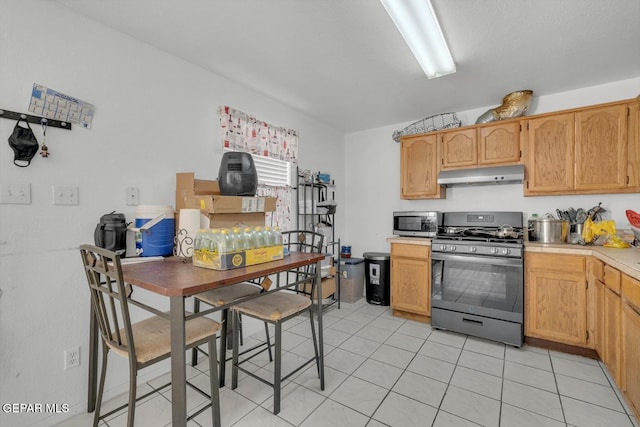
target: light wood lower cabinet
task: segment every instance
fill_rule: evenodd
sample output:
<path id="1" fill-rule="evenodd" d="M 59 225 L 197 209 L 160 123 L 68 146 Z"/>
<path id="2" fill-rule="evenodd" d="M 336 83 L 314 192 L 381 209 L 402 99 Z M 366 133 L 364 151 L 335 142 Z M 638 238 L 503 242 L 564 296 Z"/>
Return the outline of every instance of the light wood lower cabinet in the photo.
<path id="1" fill-rule="evenodd" d="M 621 281 L 622 285 L 621 324 L 621 372 L 619 386 L 624 393 L 627 399 L 635 413 L 636 417 L 640 417 L 640 281 L 632 278 L 624 274 Z"/>
<path id="2" fill-rule="evenodd" d="M 431 300 L 431 270 L 430 247 L 425 245 L 397 244 L 393 243 L 391 247 L 391 309 L 415 314 L 421 316 L 430 316 Z"/>
<path id="3" fill-rule="evenodd" d="M 526 270 L 525 285 L 525 335 L 552 341 L 579 346 L 587 346 L 587 286 L 585 270 L 585 257 L 569 255 L 533 254 L 525 254 L 525 266 Z"/>
<path id="4" fill-rule="evenodd" d="M 614 379 L 619 384 L 620 382 L 620 333 L 621 301 L 620 296 L 616 294 L 609 288 L 606 285 L 603 291 L 603 327 L 604 341 L 601 355 L 600 356 Z"/>

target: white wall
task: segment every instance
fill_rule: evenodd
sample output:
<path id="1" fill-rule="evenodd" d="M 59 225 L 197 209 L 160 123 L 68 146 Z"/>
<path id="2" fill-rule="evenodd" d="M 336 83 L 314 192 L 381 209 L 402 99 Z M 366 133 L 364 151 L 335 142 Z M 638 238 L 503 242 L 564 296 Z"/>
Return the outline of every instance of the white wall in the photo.
<path id="1" fill-rule="evenodd" d="M 347 134 L 345 156 L 347 160 L 346 173 L 346 208 L 348 215 L 343 242 L 351 245 L 353 257 L 368 251 L 391 251 L 386 239 L 392 235 L 392 212 L 398 210 L 468 211 L 473 210 L 511 210 L 524 212 L 526 218 L 532 213 L 542 214 L 553 211 L 557 208 L 590 208 L 601 202 L 608 211 L 609 218 L 615 220 L 618 228 L 629 227 L 625 214 L 626 209 L 640 210 L 640 194 L 536 197 L 523 197 L 523 184 L 512 184 L 496 186 L 458 187 L 447 188 L 447 198 L 442 200 L 400 200 L 399 144 L 391 139 L 393 131 L 402 129 L 410 123 L 402 123 L 396 125 Z M 640 95 L 640 77 L 633 79 L 567 92 L 534 98 L 528 115 L 633 98 Z M 473 124 L 478 116 L 499 103 L 482 108 L 457 113 L 464 126 Z"/>
<path id="2" fill-rule="evenodd" d="M 52 155 L 46 159 L 37 156 L 28 168 L 13 167 L 13 153 L 6 142 L 15 122 L 0 118 L 0 182 L 30 182 L 33 202 L 29 205 L 0 205 L 0 403 L 54 403 L 71 405 L 72 412 L 85 410 L 89 299 L 77 249 L 81 243 L 93 243 L 93 231 L 101 215 L 113 211 L 125 213 L 129 221 L 135 217 L 135 207 L 125 206 L 125 187 L 138 187 L 141 204 L 175 204 L 175 172 L 194 171 L 199 179 L 215 179 L 221 155 L 216 108 L 226 104 L 273 124 L 296 129 L 300 135 L 300 166 L 307 169 L 328 171 L 338 183 L 344 182 L 343 134 L 277 102 L 100 25 L 88 21 L 51 2 L 10 0 L 0 2 L 0 108 L 27 113 L 33 83 L 38 83 L 96 105 L 92 129 L 47 130 L 47 144 Z M 52 425 L 71 414 L 6 414 L 0 409 L 0 426 Z M 52 206 L 51 184 L 79 186 L 79 206 Z M 126 390 L 126 367 L 113 356 L 107 389 L 113 392 Z M 80 344 L 82 367 L 63 371 L 63 351 Z M 42 133 L 40 126 L 31 125 L 40 141 Z M 337 219 L 338 234 L 344 227 L 344 219 Z M 338 194 L 338 203 L 343 204 L 343 195 Z"/>

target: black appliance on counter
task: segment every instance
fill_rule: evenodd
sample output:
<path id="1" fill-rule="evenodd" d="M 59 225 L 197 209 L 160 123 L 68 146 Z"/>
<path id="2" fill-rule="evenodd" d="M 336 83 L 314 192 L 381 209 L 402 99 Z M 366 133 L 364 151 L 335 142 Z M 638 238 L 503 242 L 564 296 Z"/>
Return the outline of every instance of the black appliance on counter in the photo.
<path id="1" fill-rule="evenodd" d="M 444 212 L 442 216 L 442 224 L 432 242 L 432 299 L 431 324 L 434 328 L 451 330 L 520 347 L 524 341 L 523 314 L 524 273 L 523 212 Z"/>

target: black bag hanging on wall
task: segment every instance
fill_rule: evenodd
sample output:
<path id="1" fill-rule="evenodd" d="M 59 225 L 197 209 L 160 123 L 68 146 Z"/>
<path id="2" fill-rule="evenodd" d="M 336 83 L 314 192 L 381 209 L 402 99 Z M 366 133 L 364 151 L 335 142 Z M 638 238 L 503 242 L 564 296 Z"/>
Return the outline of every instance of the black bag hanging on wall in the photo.
<path id="1" fill-rule="evenodd" d="M 27 167 L 39 149 L 39 144 L 34 134 L 27 121 L 21 118 L 17 122 L 11 135 L 9 136 L 8 141 L 10 146 L 14 152 L 14 165 L 21 167 Z M 27 128 L 20 126 L 20 121 L 25 121 Z M 26 162 L 26 164 L 22 164 L 17 162 Z"/>

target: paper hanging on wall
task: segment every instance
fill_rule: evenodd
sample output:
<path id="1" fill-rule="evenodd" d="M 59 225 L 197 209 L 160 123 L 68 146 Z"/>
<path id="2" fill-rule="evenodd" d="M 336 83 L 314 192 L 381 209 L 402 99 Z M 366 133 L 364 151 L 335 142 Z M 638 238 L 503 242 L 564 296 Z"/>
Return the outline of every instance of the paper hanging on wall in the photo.
<path id="1" fill-rule="evenodd" d="M 89 129 L 94 115 L 95 107 L 91 104 L 61 93 L 38 84 L 34 83 L 29 107 L 29 111 L 47 118 L 66 122 L 75 123 L 85 128 Z"/>

